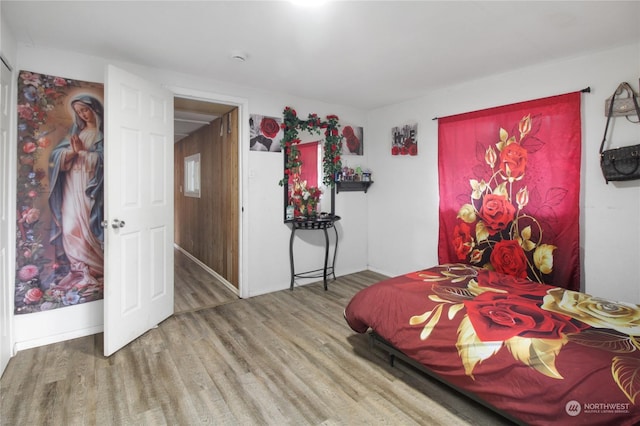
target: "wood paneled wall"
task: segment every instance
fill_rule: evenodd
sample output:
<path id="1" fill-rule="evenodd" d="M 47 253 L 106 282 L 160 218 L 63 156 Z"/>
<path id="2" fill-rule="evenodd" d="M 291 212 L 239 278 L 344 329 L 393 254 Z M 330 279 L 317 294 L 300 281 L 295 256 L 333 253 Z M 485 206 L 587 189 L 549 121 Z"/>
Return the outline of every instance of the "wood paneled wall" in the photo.
<path id="1" fill-rule="evenodd" d="M 175 243 L 223 277 L 237 288 L 238 284 L 239 195 L 238 156 L 239 151 L 238 132 L 238 109 L 233 110 L 175 144 L 175 192 Z M 201 198 L 186 197 L 183 192 L 184 182 L 184 158 L 200 152 L 201 170 Z"/>

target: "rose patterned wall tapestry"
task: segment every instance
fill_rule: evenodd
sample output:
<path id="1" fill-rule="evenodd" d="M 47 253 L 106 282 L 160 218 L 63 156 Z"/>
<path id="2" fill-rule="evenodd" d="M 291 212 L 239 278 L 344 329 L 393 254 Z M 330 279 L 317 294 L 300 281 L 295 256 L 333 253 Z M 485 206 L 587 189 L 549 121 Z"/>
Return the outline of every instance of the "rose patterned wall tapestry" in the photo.
<path id="1" fill-rule="evenodd" d="M 104 238 L 101 224 L 103 217 L 103 154 L 104 150 L 103 127 L 104 110 L 103 105 L 104 85 L 24 71 L 19 72 L 17 108 L 18 118 L 17 144 L 16 256 L 15 313 L 20 314 L 49 310 L 103 299 Z"/>
<path id="2" fill-rule="evenodd" d="M 567 94 L 442 118 L 438 122 L 439 212 L 439 263 L 463 262 L 519 277 L 580 291 L 579 234 L 579 207 L 581 144 L 580 92 Z"/>

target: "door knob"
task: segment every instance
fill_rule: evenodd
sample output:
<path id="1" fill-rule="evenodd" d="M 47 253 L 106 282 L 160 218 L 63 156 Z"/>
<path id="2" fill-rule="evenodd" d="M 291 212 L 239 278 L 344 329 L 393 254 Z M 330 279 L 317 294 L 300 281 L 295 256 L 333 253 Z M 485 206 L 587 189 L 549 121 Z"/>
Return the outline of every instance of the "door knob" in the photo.
<path id="1" fill-rule="evenodd" d="M 117 220 L 119 219 L 114 219 L 112 223 L 112 228 L 116 229 L 118 228 L 122 228 L 125 226 L 125 222 L 123 221 Z"/>
<path id="2" fill-rule="evenodd" d="M 102 228 L 107 228 L 108 226 L 108 221 L 106 220 L 102 220 L 100 224 L 101 224 Z"/>

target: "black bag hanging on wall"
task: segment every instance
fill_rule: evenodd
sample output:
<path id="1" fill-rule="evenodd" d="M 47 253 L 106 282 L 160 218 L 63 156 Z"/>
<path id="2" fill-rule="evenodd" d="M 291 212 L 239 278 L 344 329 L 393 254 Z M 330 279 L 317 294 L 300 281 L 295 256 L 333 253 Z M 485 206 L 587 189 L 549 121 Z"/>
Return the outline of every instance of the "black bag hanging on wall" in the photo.
<path id="1" fill-rule="evenodd" d="M 613 149 L 604 150 L 607 133 L 610 121 L 613 114 L 613 107 L 616 95 L 625 91 L 630 92 L 639 122 L 640 120 L 640 108 L 635 93 L 629 84 L 625 82 L 620 84 L 610 99 L 606 125 L 602 142 L 600 148 L 600 161 L 602 172 L 606 182 L 613 181 L 624 181 L 640 179 L 640 144 Z"/>

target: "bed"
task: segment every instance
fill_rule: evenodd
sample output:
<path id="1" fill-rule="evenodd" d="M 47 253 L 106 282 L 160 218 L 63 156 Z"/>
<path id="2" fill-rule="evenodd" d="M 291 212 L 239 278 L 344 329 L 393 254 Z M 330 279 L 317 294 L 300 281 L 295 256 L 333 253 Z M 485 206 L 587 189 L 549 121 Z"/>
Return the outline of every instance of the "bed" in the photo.
<path id="1" fill-rule="evenodd" d="M 375 346 L 384 348 L 390 355 L 405 358 L 412 364 L 517 423 L 536 425 L 563 424 L 633 425 L 640 423 L 640 306 L 603 300 L 586 294 L 546 285 L 464 264 L 445 264 L 388 279 L 372 285 L 358 292 L 345 308 L 344 316 L 349 326 L 357 333 L 369 333 Z"/>

